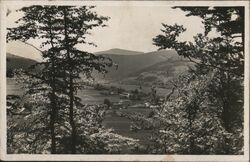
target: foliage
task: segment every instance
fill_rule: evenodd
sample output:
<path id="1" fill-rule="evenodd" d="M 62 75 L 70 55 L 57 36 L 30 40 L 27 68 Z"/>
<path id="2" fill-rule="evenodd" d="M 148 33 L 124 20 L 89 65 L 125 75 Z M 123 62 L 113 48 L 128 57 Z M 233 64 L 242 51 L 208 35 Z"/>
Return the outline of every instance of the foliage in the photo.
<path id="1" fill-rule="evenodd" d="M 27 70 L 17 72 L 19 85 L 23 85 L 23 89 L 25 92 L 25 99 L 21 99 L 20 102 L 29 106 L 32 111 L 27 115 L 20 116 L 25 120 L 21 120 L 20 125 L 16 125 L 15 121 L 16 117 L 10 116 L 8 124 L 9 144 L 8 148 L 10 153 L 49 153 L 77 153 L 101 153 L 112 152 L 112 149 L 106 149 L 110 145 L 109 141 L 102 141 L 105 136 L 99 138 L 100 132 L 105 131 L 110 140 L 121 141 L 116 146 L 116 150 L 119 150 L 120 145 L 130 140 L 108 132 L 101 127 L 101 123 L 103 116 L 103 109 L 99 107 L 95 107 L 83 105 L 80 98 L 77 96 L 77 92 L 83 88 L 82 79 L 92 78 L 92 71 L 95 70 L 101 73 L 107 73 L 106 67 L 112 66 L 112 60 L 100 55 L 97 56 L 88 52 L 79 50 L 76 45 L 83 44 L 95 45 L 94 43 L 86 41 L 86 35 L 90 34 L 90 30 L 96 27 L 105 27 L 104 22 L 108 20 L 108 17 L 99 16 L 96 12 L 92 11 L 93 6 L 31 6 L 24 7 L 19 10 L 24 13 L 23 17 L 16 21 L 18 27 L 8 28 L 7 41 L 19 40 L 41 51 L 43 61 L 32 66 Z M 41 41 L 39 49 L 31 43 L 32 40 Z M 40 67 L 38 71 L 33 69 Z M 94 138 L 101 140 L 94 141 Z M 13 112 L 14 110 L 8 111 Z"/>
<path id="2" fill-rule="evenodd" d="M 185 85 L 178 89 L 178 97 L 170 99 L 163 106 L 163 108 L 155 112 L 157 119 L 163 123 L 158 125 L 158 130 L 154 134 L 153 139 L 155 142 L 155 147 L 151 149 L 153 153 L 166 153 L 189 154 L 226 154 L 233 153 L 232 148 L 233 145 L 230 145 L 228 141 L 230 141 L 232 137 L 232 133 L 227 132 L 223 126 L 222 121 L 220 118 L 222 112 L 222 108 L 215 105 L 209 101 L 209 97 L 208 88 L 211 81 L 214 77 L 214 73 L 213 76 L 209 76 L 205 75 L 194 78 L 190 78 L 191 76 L 188 77 Z"/>
<path id="3" fill-rule="evenodd" d="M 43 84 L 36 84 L 40 80 L 33 80 L 33 82 L 36 86 L 36 88 L 30 89 L 30 83 L 29 85 L 31 79 L 25 75 L 20 70 L 16 73 L 19 75 L 13 75 L 16 77 L 14 78 L 18 83 L 16 84 L 23 85 L 23 89 L 28 88 L 29 92 L 26 93 L 19 97 L 15 98 L 7 96 L 7 102 L 13 103 L 7 108 L 8 116 L 7 125 L 8 129 L 7 133 L 8 137 L 7 141 L 8 145 L 7 149 L 8 153 L 48 153 L 50 148 L 51 140 L 50 142 L 49 124 L 48 120 L 49 116 L 48 110 L 47 110 L 49 106 L 48 93 L 47 87 Z"/>
<path id="4" fill-rule="evenodd" d="M 189 59 L 191 62 L 195 63 L 195 68 L 190 69 L 190 74 L 179 77 L 174 82 L 173 88 L 171 93 L 167 95 L 165 103 L 157 108 L 153 108 L 154 114 L 151 118 L 143 117 L 134 117 L 134 119 L 141 129 L 146 129 L 139 125 L 149 125 L 153 129 L 152 139 L 154 143 L 150 150 L 154 153 L 200 154 L 243 154 L 243 88 L 244 66 L 244 8 L 238 7 L 215 7 L 211 9 L 208 7 L 176 7 L 188 12 L 187 16 L 197 16 L 202 17 L 205 31 L 204 34 L 200 33 L 194 36 L 194 42 L 182 42 L 178 40 L 179 35 L 187 30 L 181 25 L 171 25 L 163 24 L 162 34 L 156 36 L 153 40 L 155 45 L 162 49 L 175 49 L 179 55 Z M 216 36 L 211 38 L 210 34 L 213 28 L 217 30 Z"/>
<path id="5" fill-rule="evenodd" d="M 198 16 L 204 20 L 203 23 L 204 23 L 205 31 L 205 35 L 209 34 L 213 28 L 214 28 L 224 36 L 228 36 L 232 38 L 237 37 L 235 34 L 241 34 L 239 37 L 242 37 L 242 42 L 244 42 L 244 7 L 187 7 L 179 6 L 173 8 L 179 8 L 184 11 L 189 13 L 185 16 Z"/>
<path id="6" fill-rule="evenodd" d="M 103 103 L 109 107 L 113 106 L 112 105 L 112 103 L 109 99 L 105 98 Z"/>
<path id="7" fill-rule="evenodd" d="M 124 137 L 120 135 L 113 133 L 112 130 L 103 130 L 95 134 L 91 135 L 92 140 L 96 142 L 99 141 L 103 142 L 105 145 L 104 150 L 108 153 L 116 154 L 132 150 L 135 146 L 139 145 L 137 143 L 138 140 L 132 138 Z M 124 151 L 125 150 L 127 151 Z"/>
<path id="8" fill-rule="evenodd" d="M 15 79 L 18 83 L 18 85 L 23 85 L 22 88 L 31 92 L 29 92 L 20 97 L 16 96 L 8 96 L 8 124 L 8 153 L 30 153 L 38 154 L 43 153 L 50 153 L 51 146 L 49 122 L 49 114 L 48 109 L 50 102 L 48 95 L 48 91 L 49 87 L 45 85 L 41 86 L 36 86 L 31 89 L 30 84 L 35 82 L 35 80 L 30 78 L 20 70 L 15 74 Z M 103 105 L 83 105 L 79 102 L 80 108 L 76 109 L 75 118 L 77 128 L 76 146 L 77 154 L 84 153 L 92 154 L 103 153 L 118 153 L 125 149 L 131 150 L 137 144 L 137 140 L 121 136 L 115 133 L 111 130 L 104 129 L 102 125 L 107 107 Z M 69 154 L 72 152 L 69 148 L 71 144 L 71 127 L 68 118 L 69 109 L 64 109 L 68 107 L 66 100 L 70 99 L 65 95 L 61 94 L 57 96 L 60 103 L 59 109 L 57 113 L 58 117 L 56 124 L 55 122 L 56 141 L 57 153 Z M 43 92 L 39 89 L 43 87 Z"/>

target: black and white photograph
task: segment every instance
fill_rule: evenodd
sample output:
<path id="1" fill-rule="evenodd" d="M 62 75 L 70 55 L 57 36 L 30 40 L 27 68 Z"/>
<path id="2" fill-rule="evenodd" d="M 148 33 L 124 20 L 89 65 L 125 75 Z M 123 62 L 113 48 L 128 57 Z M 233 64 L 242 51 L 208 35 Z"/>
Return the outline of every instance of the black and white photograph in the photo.
<path id="1" fill-rule="evenodd" d="M 28 160 L 42 160 L 44 156 L 46 160 L 80 160 L 141 161 L 189 161 L 193 158 L 197 161 L 203 161 L 211 158 L 215 161 L 249 161 L 249 1 L 107 1 L 12 1 L 2 0 L 1 5 L 1 128 L 1 160 L 17 159 Z"/>

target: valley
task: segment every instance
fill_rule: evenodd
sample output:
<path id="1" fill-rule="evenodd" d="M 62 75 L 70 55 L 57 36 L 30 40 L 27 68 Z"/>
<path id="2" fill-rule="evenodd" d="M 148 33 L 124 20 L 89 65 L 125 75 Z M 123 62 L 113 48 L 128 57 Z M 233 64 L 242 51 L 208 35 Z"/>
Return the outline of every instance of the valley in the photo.
<path id="1" fill-rule="evenodd" d="M 108 73 L 104 76 L 94 72 L 93 74 L 95 81 L 90 85 L 86 85 L 84 89 L 79 91 L 77 95 L 81 98 L 83 104 L 94 105 L 103 105 L 107 99 L 110 103 L 110 107 L 107 111 L 103 122 L 103 126 L 114 130 L 114 132 L 127 137 L 138 139 L 140 144 L 144 147 L 150 146 L 150 130 L 145 130 L 131 131 L 131 120 L 126 117 L 126 115 L 135 113 L 142 114 L 147 116 L 151 111 L 150 106 L 154 104 L 150 102 L 153 89 L 161 102 L 163 101 L 165 96 L 171 92 L 171 85 L 169 81 L 181 74 L 185 73 L 192 64 L 177 55 L 175 51 L 158 51 L 147 53 L 115 49 L 113 50 L 104 51 L 96 53 L 98 55 L 103 55 L 112 59 L 118 66 L 117 68 L 113 67 L 108 69 Z M 11 54 L 7 54 L 8 63 L 6 68 L 10 70 L 14 69 L 21 68 L 27 69 L 31 65 L 35 63 L 36 61 L 24 58 Z M 7 78 L 7 95 L 21 95 L 22 91 L 21 86 L 16 84 L 14 80 L 10 78 Z"/>

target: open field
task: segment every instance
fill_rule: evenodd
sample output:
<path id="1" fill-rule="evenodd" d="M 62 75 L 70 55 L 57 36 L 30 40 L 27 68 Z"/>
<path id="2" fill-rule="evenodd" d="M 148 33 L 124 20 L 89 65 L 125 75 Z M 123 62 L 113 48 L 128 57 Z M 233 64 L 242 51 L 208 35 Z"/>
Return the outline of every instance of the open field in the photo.
<path id="1" fill-rule="evenodd" d="M 148 131 L 142 131 L 132 132 L 130 129 L 131 122 L 128 118 L 119 116 L 118 114 L 127 113 L 125 114 L 131 113 L 148 114 L 150 110 L 149 108 L 143 107 L 130 107 L 134 104 L 141 103 L 144 101 L 139 101 L 135 100 L 130 102 L 133 104 L 126 109 L 112 109 L 107 111 L 106 116 L 103 122 L 104 127 L 113 129 L 115 133 L 132 138 L 139 139 L 139 143 L 145 145 L 150 144 L 148 139 L 149 139 L 150 132 Z M 82 100 L 83 103 L 92 105 L 95 104 L 103 104 L 104 100 L 104 99 L 108 99 L 113 103 L 117 102 L 122 101 L 122 100 L 118 94 L 114 95 L 106 95 L 102 94 L 100 90 L 95 90 L 94 88 L 90 87 L 86 87 L 86 88 L 78 93 L 78 95 Z M 21 95 L 22 91 L 21 87 L 16 84 L 14 80 L 8 78 L 7 81 L 7 94 L 16 94 Z M 132 89 L 137 87 L 129 84 L 126 88 L 123 84 L 123 88 L 125 88 L 128 90 L 134 90 Z"/>
<path id="2" fill-rule="evenodd" d="M 103 104 L 104 100 L 104 99 L 108 99 L 113 102 L 118 102 L 120 99 L 118 95 L 104 95 L 100 93 L 105 91 L 100 91 L 96 90 L 91 87 L 86 87 L 85 89 L 81 90 L 78 94 L 78 95 L 82 100 L 83 103 L 92 105 L 93 104 Z"/>
<path id="3" fill-rule="evenodd" d="M 112 112 L 112 110 L 108 110 L 111 112 L 108 112 L 105 119 L 104 120 L 103 124 L 105 128 L 110 128 L 114 129 L 114 132 L 124 136 L 136 139 L 138 139 L 140 144 L 145 145 L 146 145 L 150 144 L 149 140 L 150 136 L 150 131 L 145 130 L 134 132 L 130 130 L 131 121 L 127 118 L 118 116 L 117 114 Z M 142 112 L 141 113 L 145 114 L 150 110 L 148 109 L 132 109 L 128 108 L 128 109 L 119 110 L 115 110 L 119 112 L 129 113 L 133 112 L 133 113 L 137 112 L 138 113 Z"/>
<path id="4" fill-rule="evenodd" d="M 111 82 L 113 83 L 105 83 L 105 85 L 109 86 L 113 86 L 124 89 L 128 91 L 133 91 L 131 90 L 139 89 L 140 87 L 139 85 L 129 84 L 117 83 Z M 155 88 L 157 92 L 157 95 L 161 96 L 165 96 L 172 91 L 171 90 L 171 89 L 156 87 Z M 149 86 L 141 86 L 143 94 L 144 93 L 150 93 L 151 91 L 151 87 Z"/>

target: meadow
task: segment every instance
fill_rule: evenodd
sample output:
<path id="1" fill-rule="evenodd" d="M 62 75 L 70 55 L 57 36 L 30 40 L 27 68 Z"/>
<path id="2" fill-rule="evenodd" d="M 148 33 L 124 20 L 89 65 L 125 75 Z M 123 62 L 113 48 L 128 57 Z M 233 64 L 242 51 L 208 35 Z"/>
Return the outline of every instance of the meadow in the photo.
<path id="1" fill-rule="evenodd" d="M 145 103 L 144 102 L 146 101 L 131 100 L 131 106 L 129 106 L 125 109 L 121 108 L 111 109 L 107 110 L 105 117 L 103 121 L 103 126 L 106 128 L 115 130 L 114 131 L 114 132 L 124 136 L 136 139 L 140 140 L 139 141 L 138 143 L 145 146 L 150 144 L 149 140 L 150 136 L 150 131 L 148 130 L 131 131 L 131 120 L 120 114 L 128 114 L 132 113 L 133 114 L 135 113 L 147 115 L 151 110 L 147 107 L 136 107 L 133 105 Z M 106 99 L 107 99 L 114 103 L 125 100 L 120 98 L 119 94 L 111 95 L 107 95 L 103 94 L 104 90 L 97 90 L 92 87 L 90 87 L 86 86 L 83 90 L 79 91 L 77 95 L 82 99 L 82 103 L 90 105 L 101 104 L 103 104 L 105 98 Z M 22 95 L 23 91 L 20 85 L 17 85 L 13 79 L 7 78 L 7 95 Z M 125 88 L 128 90 L 132 90 L 138 87 L 135 85 L 120 85 L 119 87 Z M 144 92 L 149 92 L 151 88 L 142 88 L 146 91 Z M 162 93 L 164 92 L 163 88 L 160 92 Z M 165 93 L 169 90 L 165 89 Z"/>

